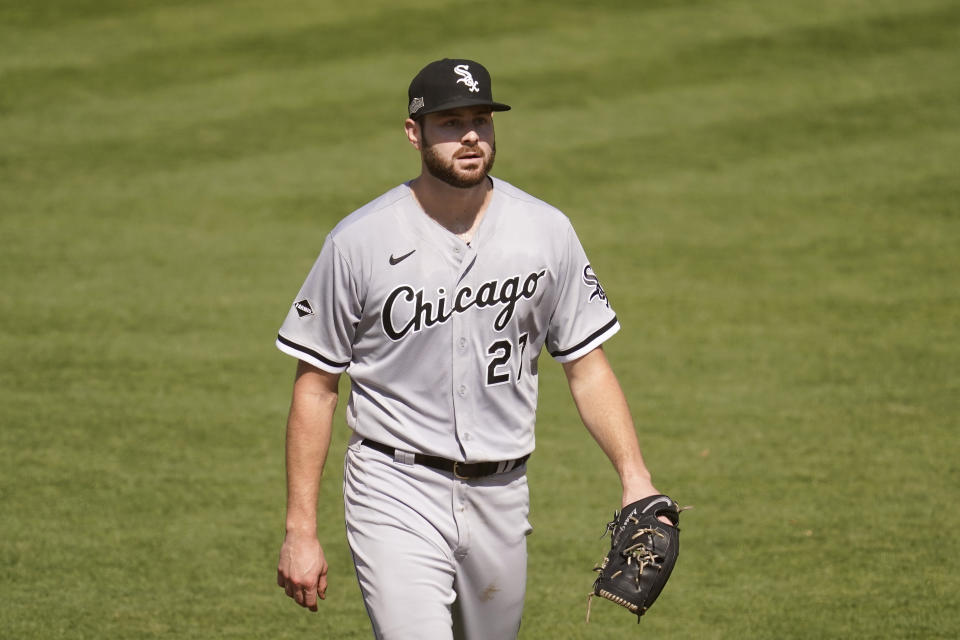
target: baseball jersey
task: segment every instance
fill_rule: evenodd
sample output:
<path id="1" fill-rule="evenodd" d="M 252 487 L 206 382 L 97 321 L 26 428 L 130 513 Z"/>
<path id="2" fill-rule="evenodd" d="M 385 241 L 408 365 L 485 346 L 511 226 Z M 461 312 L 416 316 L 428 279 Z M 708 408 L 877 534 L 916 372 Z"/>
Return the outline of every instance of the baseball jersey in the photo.
<path id="1" fill-rule="evenodd" d="M 408 184 L 398 186 L 344 218 L 327 236 L 319 255 L 280 328 L 276 343 L 279 350 L 331 373 L 347 372 L 352 385 L 346 415 L 348 425 L 359 435 L 397 448 L 467 462 L 514 459 L 532 452 L 538 388 L 538 360 L 544 346 L 553 358 L 563 363 L 585 355 L 619 330 L 619 323 L 568 218 L 557 209 L 498 179 L 492 179 L 494 188 L 486 211 L 469 245 L 424 213 Z"/>

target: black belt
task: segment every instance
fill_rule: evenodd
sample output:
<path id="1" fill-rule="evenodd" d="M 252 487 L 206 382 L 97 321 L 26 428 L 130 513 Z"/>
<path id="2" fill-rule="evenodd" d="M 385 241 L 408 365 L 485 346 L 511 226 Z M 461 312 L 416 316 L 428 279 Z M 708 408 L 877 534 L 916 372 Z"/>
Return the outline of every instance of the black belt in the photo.
<path id="1" fill-rule="evenodd" d="M 416 453 L 412 455 L 414 463 L 440 470 L 450 472 L 458 479 L 472 479 L 506 472 L 517 468 L 527 461 L 529 454 L 513 460 L 498 462 L 484 462 L 468 463 L 451 460 L 436 456 Z M 397 450 L 393 447 L 367 439 L 363 439 L 361 444 L 368 447 L 394 457 Z"/>

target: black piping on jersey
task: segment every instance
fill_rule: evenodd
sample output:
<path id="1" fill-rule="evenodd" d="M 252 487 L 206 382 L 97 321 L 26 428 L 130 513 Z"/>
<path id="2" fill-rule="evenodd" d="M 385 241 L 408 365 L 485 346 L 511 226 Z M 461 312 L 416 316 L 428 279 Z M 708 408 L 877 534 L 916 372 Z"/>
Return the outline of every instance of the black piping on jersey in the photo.
<path id="1" fill-rule="evenodd" d="M 579 343 L 571 348 L 550 353 L 551 356 L 555 358 L 564 356 L 577 351 L 585 346 L 603 334 L 616 325 L 618 321 L 615 316 L 611 321 Z"/>
<path id="2" fill-rule="evenodd" d="M 285 345 L 310 356 L 330 366 L 340 368 L 346 368 L 350 363 L 342 363 L 336 362 L 325 357 L 319 353 L 311 349 L 298 344 L 286 338 L 280 334 L 278 334 L 278 340 Z"/>

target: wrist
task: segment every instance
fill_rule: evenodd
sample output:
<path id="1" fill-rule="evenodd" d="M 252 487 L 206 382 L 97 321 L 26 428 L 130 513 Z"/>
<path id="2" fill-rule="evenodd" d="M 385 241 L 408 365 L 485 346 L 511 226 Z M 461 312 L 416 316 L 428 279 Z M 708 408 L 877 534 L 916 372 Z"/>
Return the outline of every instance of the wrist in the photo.
<path id="1" fill-rule="evenodd" d="M 649 496 L 658 494 L 659 492 L 652 483 L 649 473 L 643 473 L 621 478 L 622 488 L 622 502 L 623 506 Z"/>
<path id="2" fill-rule="evenodd" d="M 292 519 L 288 518 L 285 527 L 286 535 L 291 536 L 316 536 L 317 529 L 315 519 Z"/>

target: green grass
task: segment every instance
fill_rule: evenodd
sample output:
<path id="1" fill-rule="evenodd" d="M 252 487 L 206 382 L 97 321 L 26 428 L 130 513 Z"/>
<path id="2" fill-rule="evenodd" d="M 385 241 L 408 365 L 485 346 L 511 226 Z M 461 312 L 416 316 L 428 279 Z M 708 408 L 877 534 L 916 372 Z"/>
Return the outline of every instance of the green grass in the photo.
<path id="1" fill-rule="evenodd" d="M 958 517 L 960 381 L 960 180 L 960 5 L 949 0 L 756 2 L 367 2 L 153 2 L 60 0 L 43 3 L 0 2 L 0 627 L 3 638 L 368 638 L 370 634 L 344 539 L 339 482 L 347 430 L 341 416 L 322 492 L 319 525 L 332 572 L 329 599 L 313 617 L 291 604 L 273 582 L 283 520 L 283 429 L 294 364 L 271 346 L 276 329 L 329 228 L 349 211 L 416 172 L 418 161 L 401 136 L 406 83 L 425 62 L 445 55 L 475 57 L 493 70 L 495 96 L 515 109 L 498 117 L 498 175 L 562 208 L 572 217 L 625 328 L 607 347 L 630 399 L 647 459 L 659 487 L 696 508 L 684 514 L 681 561 L 666 591 L 637 631 L 655 638 L 954 638 L 960 628 Z M 544 359 L 537 451 L 529 467 L 533 501 L 530 571 L 522 638 L 594 638 L 634 632 L 629 614 L 597 601 L 589 627 L 582 622 L 593 566 L 605 550 L 599 535 L 619 497 L 615 474 L 578 421 L 558 367 Z"/>

